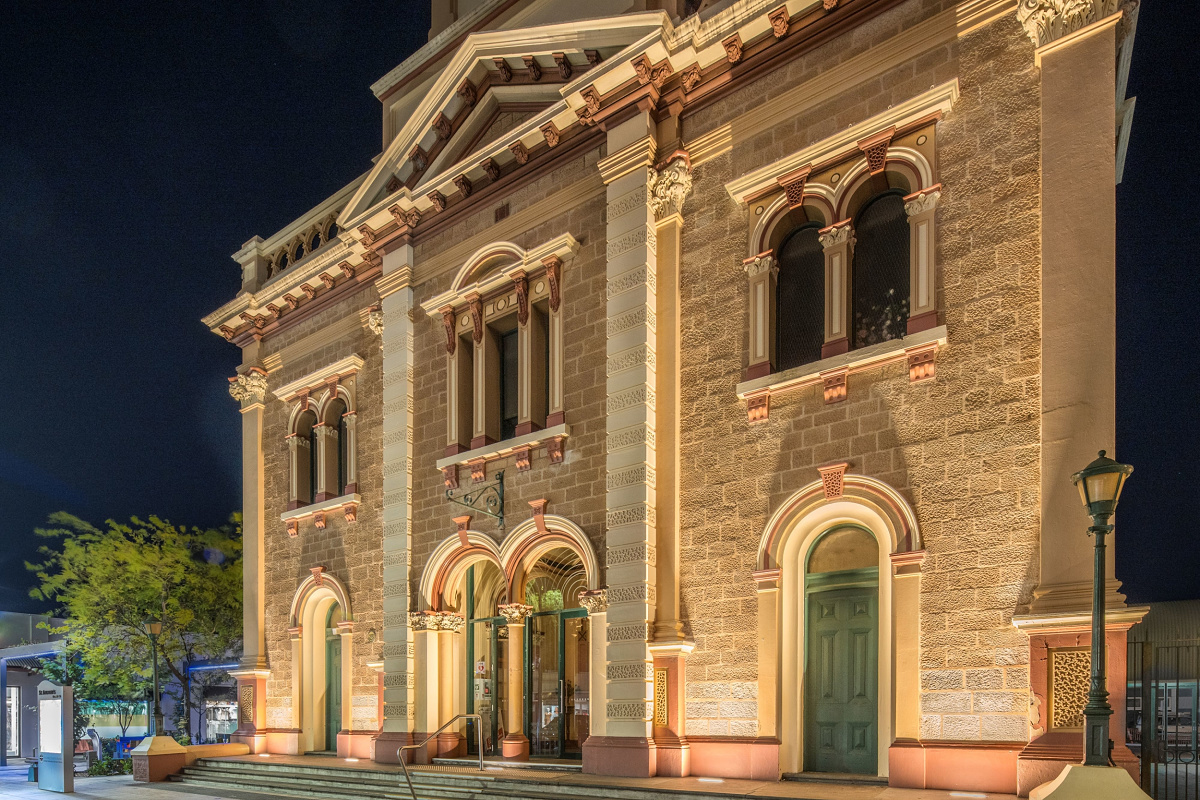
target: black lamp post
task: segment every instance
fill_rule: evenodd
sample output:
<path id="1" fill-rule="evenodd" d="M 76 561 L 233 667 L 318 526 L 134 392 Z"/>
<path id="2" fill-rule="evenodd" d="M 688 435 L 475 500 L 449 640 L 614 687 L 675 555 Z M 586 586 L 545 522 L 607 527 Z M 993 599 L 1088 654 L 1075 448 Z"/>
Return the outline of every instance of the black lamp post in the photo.
<path id="1" fill-rule="evenodd" d="M 1078 487 L 1087 512 L 1093 521 L 1087 532 L 1094 537 L 1094 571 L 1090 686 L 1087 703 L 1083 711 L 1085 718 L 1084 766 L 1108 766 L 1110 753 L 1109 726 L 1112 710 L 1109 704 L 1106 686 L 1105 607 L 1105 536 L 1113 531 L 1113 526 L 1107 523 L 1115 511 L 1123 486 L 1134 467 L 1107 458 L 1103 449 L 1097 458 L 1086 467 L 1072 476 L 1073 483 Z"/>
<path id="2" fill-rule="evenodd" d="M 160 735 L 163 730 L 163 717 L 160 705 L 160 693 L 157 650 L 157 642 L 162 629 L 162 623 L 158 621 L 146 621 L 146 627 L 151 642 L 152 654 L 153 706 L 153 715 L 151 720 L 150 733 L 151 738 Z"/>

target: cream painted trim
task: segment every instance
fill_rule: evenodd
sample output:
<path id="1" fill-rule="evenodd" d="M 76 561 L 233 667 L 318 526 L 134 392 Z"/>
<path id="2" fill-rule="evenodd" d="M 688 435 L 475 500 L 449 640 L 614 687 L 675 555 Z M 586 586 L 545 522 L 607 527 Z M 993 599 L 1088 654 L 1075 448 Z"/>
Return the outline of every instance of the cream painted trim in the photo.
<path id="1" fill-rule="evenodd" d="M 1091 613 L 1069 613 L 1016 615 L 1011 620 L 1013 626 L 1029 634 L 1088 631 L 1091 627 Z M 1106 627 L 1130 626 L 1139 622 L 1151 610 L 1149 605 L 1106 608 L 1105 619 Z"/>
<path id="2" fill-rule="evenodd" d="M 262 357 L 262 367 L 269 373 L 276 372 L 287 364 L 326 346 L 332 342 L 365 327 L 367 313 L 365 307 L 356 315 L 347 315 L 269 355 Z"/>
<path id="3" fill-rule="evenodd" d="M 584 564 L 588 579 L 587 588 L 591 590 L 599 588 L 599 563 L 591 542 L 581 528 L 565 517 L 547 514 L 542 518 L 547 531 L 564 534 L 573 542 Z M 506 537 L 500 548 L 501 562 L 506 575 L 511 573 L 515 579 L 518 574 L 510 569 L 512 560 L 530 539 L 534 539 L 540 535 L 536 517 L 518 524 Z M 524 554 L 523 565 L 534 563 L 548 549 L 562 546 L 560 542 L 548 542 L 545 547 L 537 547 Z"/>
<path id="4" fill-rule="evenodd" d="M 1035 67 L 1041 68 L 1043 58 L 1054 53 L 1059 50 L 1069 47 L 1086 38 L 1114 27 L 1118 24 L 1124 14 L 1119 9 L 1116 13 L 1081 28 L 1080 29 L 1039 47 L 1035 51 Z"/>
<path id="5" fill-rule="evenodd" d="M 468 545 L 478 547 L 484 550 L 494 559 L 496 564 L 503 571 L 501 552 L 492 538 L 484 533 L 468 530 L 462 534 L 456 533 L 444 539 L 436 546 L 425 567 L 419 583 L 419 600 L 422 610 L 429 610 L 432 606 L 434 589 L 437 577 L 450 557 L 463 547 L 461 536 L 465 534 Z M 482 555 L 479 560 L 486 560 Z"/>
<path id="6" fill-rule="evenodd" d="M 512 272 L 516 269 L 523 269 L 528 272 L 543 268 L 543 259 L 556 255 L 565 263 L 573 257 L 580 247 L 579 242 L 569 233 L 563 233 L 551 240 L 528 250 L 510 242 L 494 242 L 479 248 L 467 259 L 456 275 L 452 287 L 457 287 L 484 260 L 499 253 L 511 253 L 515 261 L 507 265 L 493 276 L 481 283 L 477 282 L 460 288 L 453 288 L 434 297 L 422 304 L 421 308 L 431 317 L 441 317 L 441 309 L 449 305 L 459 310 L 467 305 L 467 296 L 471 294 L 485 295 L 492 291 L 513 284 Z"/>
<path id="7" fill-rule="evenodd" d="M 947 327 L 942 325 L 931 329 L 908 335 L 902 338 L 854 350 L 779 373 L 766 376 L 737 384 L 735 389 L 738 399 L 744 399 L 752 394 L 772 393 L 818 383 L 821 379 L 821 374 L 830 370 L 846 367 L 853 372 L 877 366 L 892 360 L 903 358 L 907 349 L 935 342 L 943 347 L 947 342 Z"/>
<path id="8" fill-rule="evenodd" d="M 725 184 L 725 188 L 734 201 L 745 205 L 749 198 L 777 187 L 777 177 L 811 163 L 818 163 L 845 151 L 854 149 L 859 141 L 869 135 L 893 125 L 899 127 L 937 112 L 946 113 L 952 109 L 959 96 L 959 85 L 957 77 L 894 107 L 845 129 L 832 136 Z"/>
<path id="9" fill-rule="evenodd" d="M 878 597 L 879 607 L 877 639 L 878 655 L 877 690 L 877 775 L 888 776 L 888 756 L 896 716 L 893 701 L 893 637 L 899 623 L 893 617 L 892 597 L 894 580 L 889 556 L 895 545 L 892 531 L 885 514 L 873 507 L 848 498 L 823 504 L 795 520 L 781 535 L 781 580 L 777 630 L 781 638 L 779 676 L 804 675 L 806 632 L 805 562 L 812 546 L 823 533 L 841 524 L 857 524 L 870 530 L 878 544 Z M 778 735 L 781 743 L 779 765 L 782 772 L 803 772 L 805 717 L 803 683 L 797 680 L 783 680 L 781 684 L 782 713 Z M 917 619 L 904 629 L 916 633 Z"/>
<path id="10" fill-rule="evenodd" d="M 489 459 L 506 455 L 520 447 L 535 446 L 546 440 L 557 437 L 566 438 L 570 436 L 570 428 L 565 423 L 506 440 L 437 460 L 435 466 L 439 471 L 445 467 L 464 464 L 482 459 Z"/>
<path id="11" fill-rule="evenodd" d="M 339 509 L 348 505 L 358 505 L 361 501 L 361 496 L 356 493 L 351 493 L 284 512 L 280 516 L 280 521 L 287 521 L 295 519 L 301 519 L 322 512 Z"/>
<path id="12" fill-rule="evenodd" d="M 352 355 L 317 370 L 299 379 L 273 390 L 274 395 L 285 402 L 293 399 L 306 389 L 312 390 L 323 387 L 329 378 L 354 373 L 361 369 L 365 363 L 363 357 Z"/>

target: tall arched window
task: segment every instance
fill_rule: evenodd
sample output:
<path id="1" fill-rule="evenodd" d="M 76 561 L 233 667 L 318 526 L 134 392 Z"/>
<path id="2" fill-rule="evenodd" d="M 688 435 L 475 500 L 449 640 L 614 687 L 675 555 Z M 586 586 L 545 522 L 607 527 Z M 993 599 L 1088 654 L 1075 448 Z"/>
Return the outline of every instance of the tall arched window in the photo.
<path id="1" fill-rule="evenodd" d="M 899 190 L 890 190 L 873 197 L 865 203 L 855 219 L 854 228 L 855 240 L 852 279 L 852 346 L 856 348 L 905 337 L 909 311 L 910 257 L 909 224 L 904 205 L 904 193 Z"/>
<path id="2" fill-rule="evenodd" d="M 316 415 L 309 409 L 299 415 L 293 435 L 289 441 L 292 465 L 292 498 L 293 508 L 314 503 L 317 481 L 317 452 Z"/>
<path id="3" fill-rule="evenodd" d="M 324 423 L 328 430 L 323 446 L 325 485 L 325 494 L 329 497 L 341 496 L 348 481 L 348 453 L 349 437 L 347 433 L 346 404 L 339 398 L 330 401 L 325 411 Z"/>
<path id="4" fill-rule="evenodd" d="M 820 224 L 808 223 L 797 228 L 789 234 L 777 250 L 778 274 L 777 280 L 776 349 L 777 369 L 781 371 L 820 360 L 825 331 L 824 314 L 824 254 L 819 238 Z"/>

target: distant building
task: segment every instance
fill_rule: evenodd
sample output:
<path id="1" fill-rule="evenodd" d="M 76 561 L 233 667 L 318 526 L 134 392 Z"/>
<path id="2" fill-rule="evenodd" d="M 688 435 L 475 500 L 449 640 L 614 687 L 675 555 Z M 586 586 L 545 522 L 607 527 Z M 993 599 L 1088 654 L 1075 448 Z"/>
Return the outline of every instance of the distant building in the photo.
<path id="1" fill-rule="evenodd" d="M 430 42 L 378 80 L 383 151 L 365 173 L 280 230 L 240 248 L 241 289 L 204 322 L 243 352 L 229 389 L 242 410 L 245 608 L 237 735 L 257 752 L 327 752 L 394 762 L 398 746 L 422 740 L 460 712 L 483 714 L 484 750 L 496 758 L 575 758 L 588 773 L 771 778 L 802 772 L 862 773 L 901 786 L 1024 793 L 1081 757 L 1093 549 L 1071 475 L 1115 441 L 1115 195 L 1134 107 L 1125 90 L 1138 6 L 1113 0 L 727 0 L 717 3 L 532 0 L 435 1 Z M 1108 589 L 1113 730 L 1124 728 L 1125 632 L 1146 610 L 1127 607 L 1110 563 Z M 420 760 L 474 750 L 455 728 L 429 743 Z M 1115 759 L 1136 772 L 1136 758 L 1118 745 Z"/>
<path id="2" fill-rule="evenodd" d="M 56 628 L 63 626 L 63 621 L 49 616 L 0 611 L 0 692 L 5 698 L 5 721 L 0 733 L 0 766 L 6 765 L 8 759 L 34 757 L 38 743 L 38 710 L 36 698 L 36 686 L 46 679 L 38 672 L 42 659 L 55 656 L 62 651 L 62 642 L 39 624 Z"/>

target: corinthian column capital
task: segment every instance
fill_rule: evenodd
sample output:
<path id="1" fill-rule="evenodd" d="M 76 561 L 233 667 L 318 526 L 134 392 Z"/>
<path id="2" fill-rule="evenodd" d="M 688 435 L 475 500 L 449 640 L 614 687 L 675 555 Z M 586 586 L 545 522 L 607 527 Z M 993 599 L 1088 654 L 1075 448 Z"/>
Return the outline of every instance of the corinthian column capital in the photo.
<path id="1" fill-rule="evenodd" d="M 267 381 L 265 372 L 255 366 L 248 371 L 229 379 L 230 383 L 228 389 L 231 396 L 236 400 L 244 404 L 249 403 L 258 403 L 264 400 L 267 389 Z"/>

